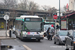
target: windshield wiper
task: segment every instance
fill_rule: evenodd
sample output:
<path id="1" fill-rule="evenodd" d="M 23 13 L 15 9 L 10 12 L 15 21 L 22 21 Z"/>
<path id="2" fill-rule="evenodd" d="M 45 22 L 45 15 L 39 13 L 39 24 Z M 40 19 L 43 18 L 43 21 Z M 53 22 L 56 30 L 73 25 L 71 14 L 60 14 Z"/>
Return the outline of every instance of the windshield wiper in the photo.
<path id="1" fill-rule="evenodd" d="M 36 30 L 34 29 L 29 29 L 32 30 Z"/>
<path id="2" fill-rule="evenodd" d="M 29 31 L 31 30 L 27 29 L 25 30 Z"/>
<path id="3" fill-rule="evenodd" d="M 25 26 L 27 29 L 24 30 L 29 31 L 31 31 Z"/>

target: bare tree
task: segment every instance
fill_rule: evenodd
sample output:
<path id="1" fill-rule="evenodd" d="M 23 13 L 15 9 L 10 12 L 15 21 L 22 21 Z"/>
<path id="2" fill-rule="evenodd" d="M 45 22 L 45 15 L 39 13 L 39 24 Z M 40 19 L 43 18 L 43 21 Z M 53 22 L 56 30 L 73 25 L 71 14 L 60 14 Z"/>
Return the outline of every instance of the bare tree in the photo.
<path id="1" fill-rule="evenodd" d="M 52 13 L 56 13 L 57 9 L 54 7 L 53 7 L 49 9 L 48 8 L 48 12 Z"/>
<path id="2" fill-rule="evenodd" d="M 28 9 L 30 10 L 30 14 L 33 15 L 35 14 L 32 12 L 37 11 L 39 10 L 39 5 L 36 5 L 38 4 L 33 2 L 33 1 L 30 1 L 28 4 Z"/>
<path id="3" fill-rule="evenodd" d="M 2 3 L 0 3 L 0 8 L 4 8 L 4 4 Z"/>
<path id="4" fill-rule="evenodd" d="M 51 13 L 57 12 L 55 11 L 58 10 L 54 7 L 52 7 L 44 5 L 44 6 L 41 7 L 45 10 L 43 11 L 47 11 Z"/>
<path id="5" fill-rule="evenodd" d="M 28 1 L 29 0 L 20 0 L 20 3 L 18 4 L 18 8 L 22 10 L 26 10 L 27 8 L 28 3 L 27 5 Z"/>
<path id="6" fill-rule="evenodd" d="M 63 7 L 66 12 L 66 6 Z"/>
<path id="7" fill-rule="evenodd" d="M 30 10 L 30 14 L 33 14 L 33 12 L 39 10 L 39 6 L 35 3 L 31 1 L 25 0 L 19 0 L 22 2 L 18 4 L 18 8 L 22 10 Z"/>
<path id="8" fill-rule="evenodd" d="M 47 11 L 52 7 L 45 5 L 43 6 L 42 7 L 44 11 Z"/>
<path id="9" fill-rule="evenodd" d="M 17 3 L 17 1 L 15 0 L 3 0 L 4 4 L 4 7 L 7 8 L 15 8 L 15 6 Z"/>
<path id="10" fill-rule="evenodd" d="M 29 10 L 35 10 L 33 11 L 38 10 L 39 10 L 39 6 L 35 3 L 31 1 L 32 2 L 29 2 L 28 6 Z"/>
<path id="11" fill-rule="evenodd" d="M 49 15 L 48 19 L 53 19 L 53 14 L 56 14 L 57 9 L 54 7 L 52 7 L 44 5 L 43 7 L 42 5 L 43 10 L 49 12 L 50 16 Z"/>

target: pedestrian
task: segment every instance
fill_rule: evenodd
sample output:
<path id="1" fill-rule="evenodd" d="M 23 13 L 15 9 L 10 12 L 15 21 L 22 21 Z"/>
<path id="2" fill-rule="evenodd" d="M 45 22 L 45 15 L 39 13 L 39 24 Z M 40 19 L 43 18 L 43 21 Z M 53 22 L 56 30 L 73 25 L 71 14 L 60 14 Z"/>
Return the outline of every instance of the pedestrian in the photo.
<path id="1" fill-rule="evenodd" d="M 11 30 L 13 26 L 11 24 Z"/>
<path id="2" fill-rule="evenodd" d="M 11 37 L 11 27 L 9 30 L 9 37 Z"/>
<path id="3" fill-rule="evenodd" d="M 56 28 L 57 26 L 57 29 L 59 29 L 59 25 L 57 24 Z"/>
<path id="4" fill-rule="evenodd" d="M 11 37 L 11 33 L 13 33 L 11 31 L 12 27 L 11 26 L 13 25 L 10 25 L 9 28 L 9 37 Z"/>
<path id="5" fill-rule="evenodd" d="M 47 34 L 49 34 L 50 28 L 50 26 L 47 31 Z"/>
<path id="6" fill-rule="evenodd" d="M 50 30 L 50 26 L 47 31 L 47 38 L 49 36 Z"/>

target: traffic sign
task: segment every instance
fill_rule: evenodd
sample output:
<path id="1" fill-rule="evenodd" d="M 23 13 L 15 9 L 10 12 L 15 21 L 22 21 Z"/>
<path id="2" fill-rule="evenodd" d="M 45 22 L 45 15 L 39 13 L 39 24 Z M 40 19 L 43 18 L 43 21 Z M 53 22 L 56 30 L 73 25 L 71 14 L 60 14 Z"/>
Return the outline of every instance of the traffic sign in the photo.
<path id="1" fill-rule="evenodd" d="M 5 20 L 9 20 L 9 16 L 7 15 L 5 15 L 4 18 Z"/>
<path id="2" fill-rule="evenodd" d="M 53 18 L 56 19 L 59 17 L 56 15 L 54 15 Z"/>
<path id="3" fill-rule="evenodd" d="M 9 20 L 9 16 L 7 15 L 5 15 L 4 18 L 6 21 L 6 38 L 7 36 L 7 20 Z"/>

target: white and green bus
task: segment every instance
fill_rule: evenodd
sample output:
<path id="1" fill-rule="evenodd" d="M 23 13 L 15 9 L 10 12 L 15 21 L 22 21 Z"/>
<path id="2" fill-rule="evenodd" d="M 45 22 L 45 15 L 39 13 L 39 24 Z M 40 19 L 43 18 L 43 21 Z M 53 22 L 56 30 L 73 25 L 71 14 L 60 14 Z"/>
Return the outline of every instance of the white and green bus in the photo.
<path id="1" fill-rule="evenodd" d="M 45 37 L 43 37 L 44 27 L 44 23 L 43 25 L 44 21 L 43 18 L 36 16 L 29 16 L 21 15 L 20 17 L 16 17 L 15 22 L 15 30 L 16 34 L 15 32 L 16 36 L 17 37 L 21 39 L 21 40 L 30 39 L 37 39 L 39 41 Z"/>

